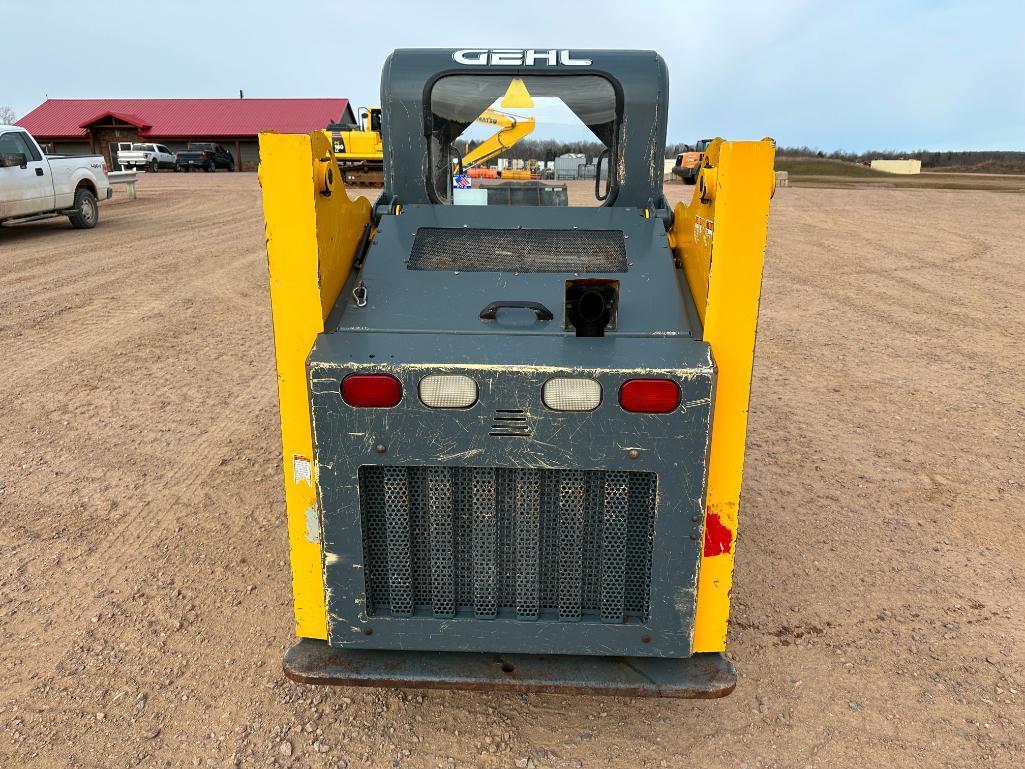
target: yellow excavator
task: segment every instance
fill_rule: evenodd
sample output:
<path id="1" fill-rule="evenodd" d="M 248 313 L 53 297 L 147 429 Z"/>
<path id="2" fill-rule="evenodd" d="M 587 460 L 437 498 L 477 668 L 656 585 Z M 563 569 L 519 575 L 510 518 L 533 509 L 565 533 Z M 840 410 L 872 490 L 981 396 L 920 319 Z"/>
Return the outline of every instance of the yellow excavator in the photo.
<path id="1" fill-rule="evenodd" d="M 380 106 L 359 109 L 358 125 L 338 124 L 329 126 L 326 130 L 332 142 L 333 152 L 346 185 L 360 187 L 383 187 L 383 147 L 381 131 L 382 125 Z"/>
<path id="2" fill-rule="evenodd" d="M 379 187 L 383 185 L 382 111 L 380 107 L 364 107 L 359 110 L 358 124 L 337 124 L 329 126 L 326 130 L 332 142 L 333 152 L 346 185 L 358 187 Z M 464 170 L 481 165 L 497 157 L 533 131 L 535 126 L 534 118 L 518 116 L 488 108 L 476 119 L 476 123 L 498 126 L 500 130 L 465 155 L 460 161 Z M 521 80 L 516 78 L 503 98 L 501 106 L 509 108 L 531 108 L 534 104 Z M 530 178 L 529 171 L 509 171 L 503 173 L 506 178 Z"/>
<path id="3" fill-rule="evenodd" d="M 483 164 L 499 156 L 533 131 L 535 127 L 534 117 L 520 117 L 488 108 L 474 121 L 479 124 L 501 126 L 500 130 L 463 156 L 461 160 L 464 171 Z"/>

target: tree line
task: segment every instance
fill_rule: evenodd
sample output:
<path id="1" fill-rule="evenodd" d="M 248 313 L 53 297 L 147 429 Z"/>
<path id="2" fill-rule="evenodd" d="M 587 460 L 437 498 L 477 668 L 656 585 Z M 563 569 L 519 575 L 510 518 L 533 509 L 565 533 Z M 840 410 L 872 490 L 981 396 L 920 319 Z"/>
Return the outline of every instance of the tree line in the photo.
<path id="1" fill-rule="evenodd" d="M 787 157 L 813 157 L 834 159 L 850 162 L 870 161 L 874 159 L 908 158 L 921 160 L 923 168 L 996 173 L 1025 173 L 1025 152 L 1007 151 L 945 151 L 939 152 L 924 150 L 907 151 L 889 150 L 876 150 L 859 153 L 836 150 L 828 153 L 805 146 L 798 147 L 777 147 L 776 155 Z"/>
<path id="2" fill-rule="evenodd" d="M 600 142 L 592 141 L 574 141 L 566 142 L 555 140 L 524 139 L 518 142 L 509 149 L 502 153 L 501 157 L 509 159 L 553 161 L 562 154 L 573 153 L 585 155 L 588 162 L 592 162 L 605 148 Z M 463 152 L 461 142 L 457 142 L 463 155 L 483 142 L 475 140 L 468 142 L 468 149 Z"/>
<path id="3" fill-rule="evenodd" d="M 874 159 L 919 159 L 923 168 L 933 170 L 938 169 L 967 172 L 1012 173 L 1025 173 L 1025 152 L 1005 151 L 947 151 L 939 152 L 924 150 L 905 151 L 897 150 L 874 150 L 860 153 L 837 150 L 827 152 L 806 146 L 776 146 L 776 155 L 780 157 L 806 157 L 825 158 L 855 163 L 868 162 Z M 667 145 L 665 158 L 671 158 L 690 149 L 689 145 L 679 143 Z"/>
<path id="4" fill-rule="evenodd" d="M 868 162 L 874 159 L 911 158 L 921 160 L 923 168 L 932 170 L 941 169 L 954 171 L 1000 173 L 1025 173 L 1025 152 L 1001 151 L 983 151 L 937 152 L 925 150 L 906 151 L 894 150 L 876 150 L 858 153 L 839 150 L 828 152 L 805 146 L 777 146 L 776 155 L 783 157 L 813 157 L 834 159 L 850 162 Z M 570 141 L 523 139 L 501 155 L 506 158 L 526 160 L 530 159 L 550 161 L 565 153 L 576 153 L 584 155 L 591 164 L 604 148 L 601 143 L 593 141 Z M 666 145 L 665 158 L 670 159 L 683 152 L 689 151 L 694 147 L 686 143 L 672 143 Z M 481 142 L 472 141 L 468 144 L 471 149 Z"/>

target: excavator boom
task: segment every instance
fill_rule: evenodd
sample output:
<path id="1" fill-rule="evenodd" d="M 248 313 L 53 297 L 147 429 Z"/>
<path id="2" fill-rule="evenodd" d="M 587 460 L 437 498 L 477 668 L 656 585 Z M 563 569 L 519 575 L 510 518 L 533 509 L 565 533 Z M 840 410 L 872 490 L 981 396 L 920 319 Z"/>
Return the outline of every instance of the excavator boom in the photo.
<path id="1" fill-rule="evenodd" d="M 531 117 L 520 117 L 488 108 L 474 121 L 481 124 L 502 126 L 500 130 L 465 155 L 462 159 L 462 163 L 464 170 L 483 164 L 503 153 L 534 130 L 535 120 Z"/>

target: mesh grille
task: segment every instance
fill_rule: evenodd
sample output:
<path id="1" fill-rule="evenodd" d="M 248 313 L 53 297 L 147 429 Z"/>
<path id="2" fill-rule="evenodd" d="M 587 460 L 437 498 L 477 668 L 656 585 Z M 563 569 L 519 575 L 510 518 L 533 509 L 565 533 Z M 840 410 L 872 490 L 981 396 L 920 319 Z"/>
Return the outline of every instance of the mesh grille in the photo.
<path id="1" fill-rule="evenodd" d="M 419 228 L 416 234 L 407 267 L 412 270 L 446 270 L 470 272 L 552 272 L 597 273 L 626 272 L 628 267 L 623 232 L 616 230 L 555 230 L 444 228 Z"/>
<path id="2" fill-rule="evenodd" d="M 479 468 L 368 466 L 359 469 L 360 506 L 368 612 L 375 615 L 493 618 L 528 620 L 621 622 L 648 618 L 656 485 L 656 475 L 642 472 Z"/>

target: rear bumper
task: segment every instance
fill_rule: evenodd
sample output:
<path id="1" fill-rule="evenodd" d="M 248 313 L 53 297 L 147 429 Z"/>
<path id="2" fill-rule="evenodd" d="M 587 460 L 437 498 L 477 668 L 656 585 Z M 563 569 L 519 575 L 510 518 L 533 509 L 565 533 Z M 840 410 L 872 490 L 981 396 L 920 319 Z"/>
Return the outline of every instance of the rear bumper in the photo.
<path id="1" fill-rule="evenodd" d="M 380 687 L 395 687 L 614 696 L 714 699 L 726 696 L 735 688 L 737 677 L 733 664 L 720 653 L 701 653 L 682 659 L 632 658 L 570 655 L 537 656 L 533 655 L 442 652 L 414 652 L 333 648 L 321 640 L 301 639 L 283 655 L 284 674 L 293 681 L 310 684 Z"/>

